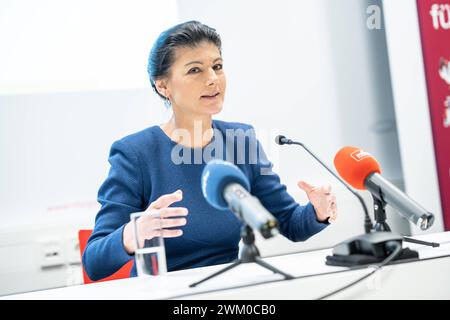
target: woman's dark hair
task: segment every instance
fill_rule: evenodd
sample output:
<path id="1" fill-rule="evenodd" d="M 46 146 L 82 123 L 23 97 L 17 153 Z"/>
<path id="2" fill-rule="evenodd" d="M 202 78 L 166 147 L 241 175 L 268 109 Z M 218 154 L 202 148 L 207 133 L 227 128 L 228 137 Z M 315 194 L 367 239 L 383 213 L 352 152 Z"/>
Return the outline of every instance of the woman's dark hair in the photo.
<path id="1" fill-rule="evenodd" d="M 147 69 L 152 87 L 158 95 L 164 99 L 167 99 L 157 91 L 154 81 L 167 75 L 174 61 L 175 49 L 182 47 L 188 47 L 192 48 L 197 46 L 201 43 L 205 41 L 215 44 L 221 54 L 221 40 L 219 35 L 216 30 L 208 26 L 197 21 L 189 21 L 177 25 L 161 33 L 155 42 L 150 52 Z"/>

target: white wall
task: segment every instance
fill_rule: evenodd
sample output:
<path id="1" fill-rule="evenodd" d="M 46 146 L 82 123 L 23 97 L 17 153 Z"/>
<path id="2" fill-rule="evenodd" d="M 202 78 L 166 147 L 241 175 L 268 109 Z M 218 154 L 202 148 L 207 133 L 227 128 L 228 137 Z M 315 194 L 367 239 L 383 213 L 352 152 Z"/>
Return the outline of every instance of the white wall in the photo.
<path id="1" fill-rule="evenodd" d="M 162 28 L 167 28 L 176 20 L 176 4 L 174 0 L 157 1 L 137 0 L 124 1 L 116 0 L 98 0 L 94 1 L 84 0 L 73 1 L 67 0 L 1 0 L 0 5 L 0 94 L 40 92 L 69 91 L 108 89 L 142 88 L 148 84 L 145 65 L 150 47 Z"/>
<path id="2" fill-rule="evenodd" d="M 99 209 L 96 200 L 98 188 L 106 176 L 109 168 L 108 157 L 110 146 L 116 140 L 126 135 L 147 127 L 154 122 L 162 122 L 168 115 L 160 100 L 151 90 L 151 88 L 108 91 L 99 91 L 64 93 L 17 95 L 0 96 L 0 145 L 2 152 L 0 160 L 0 217 L 3 227 L 26 223 L 60 220 L 83 212 L 92 216 Z"/>
<path id="3" fill-rule="evenodd" d="M 304 151 L 293 146 L 281 148 L 273 142 L 276 134 L 281 133 L 304 142 L 331 167 L 335 153 L 345 145 L 356 145 L 372 153 L 380 162 L 385 176 L 398 185 L 402 186 L 402 171 L 399 154 L 386 48 L 384 30 L 369 30 L 366 25 L 368 2 L 359 0 L 335 1 L 264 1 L 258 0 L 225 2 L 218 0 L 198 1 L 178 0 L 180 20 L 197 19 L 217 29 L 223 40 L 224 67 L 227 73 L 228 85 L 225 109 L 219 118 L 250 123 L 260 130 L 260 137 L 289 192 L 302 204 L 308 200 L 295 184 L 302 178 L 314 184 L 332 183 L 338 197 L 340 219 L 331 227 L 304 243 L 293 244 L 283 239 L 259 241 L 262 253 L 271 254 L 331 246 L 349 237 L 363 232 L 363 215 L 359 203 Z M 409 235 L 409 223 L 389 208 L 387 221 L 394 230 Z M 368 194 L 363 193 L 370 209 L 372 203 Z M 382 4 L 371 0 L 370 4 Z"/>
<path id="4" fill-rule="evenodd" d="M 415 200 L 435 215 L 434 225 L 428 230 L 424 232 L 417 228 L 412 229 L 413 234 L 418 234 L 443 231 L 444 227 L 440 199 L 435 156 L 425 78 L 419 26 L 418 22 L 416 1 L 398 0 L 396 1 L 384 1 L 389 59 L 395 102 L 395 107 L 401 155 L 404 171 L 405 190 Z"/>

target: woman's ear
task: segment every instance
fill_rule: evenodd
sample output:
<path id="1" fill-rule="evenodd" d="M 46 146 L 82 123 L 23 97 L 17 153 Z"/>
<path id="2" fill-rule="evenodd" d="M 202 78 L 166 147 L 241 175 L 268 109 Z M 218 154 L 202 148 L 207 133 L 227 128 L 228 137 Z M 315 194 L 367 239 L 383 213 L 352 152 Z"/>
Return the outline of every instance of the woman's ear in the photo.
<path id="1" fill-rule="evenodd" d="M 167 79 L 157 79 L 159 80 L 155 80 L 155 86 L 158 92 L 158 93 L 167 98 L 168 98 L 168 94 L 169 94 L 167 86 Z"/>

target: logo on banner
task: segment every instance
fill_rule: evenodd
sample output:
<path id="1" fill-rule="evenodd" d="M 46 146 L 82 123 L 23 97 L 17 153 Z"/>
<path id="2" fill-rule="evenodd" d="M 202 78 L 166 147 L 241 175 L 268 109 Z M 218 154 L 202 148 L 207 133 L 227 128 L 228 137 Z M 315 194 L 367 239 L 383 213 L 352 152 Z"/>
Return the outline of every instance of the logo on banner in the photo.
<path id="1" fill-rule="evenodd" d="M 446 59 L 442 58 L 440 60 L 439 74 L 442 80 L 444 80 L 448 86 L 448 87 L 450 91 L 450 61 Z M 444 105 L 445 109 L 444 110 L 444 127 L 450 127 L 450 95 L 445 98 Z"/>
<path id="2" fill-rule="evenodd" d="M 434 29 L 438 30 L 439 28 L 446 29 L 444 30 L 450 29 L 450 5 L 448 4 L 433 4 L 431 7 L 430 14 L 432 17 L 433 25 Z"/>

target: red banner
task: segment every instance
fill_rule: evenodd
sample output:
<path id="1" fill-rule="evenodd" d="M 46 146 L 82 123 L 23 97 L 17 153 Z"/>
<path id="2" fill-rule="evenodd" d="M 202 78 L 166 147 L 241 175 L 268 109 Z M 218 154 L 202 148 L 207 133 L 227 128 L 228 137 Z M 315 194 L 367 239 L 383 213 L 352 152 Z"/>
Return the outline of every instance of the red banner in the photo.
<path id="1" fill-rule="evenodd" d="M 445 230 L 450 230 L 450 0 L 417 0 L 417 4 L 421 37 L 429 106 L 431 121 L 440 191 L 441 202 L 442 206 Z"/>

